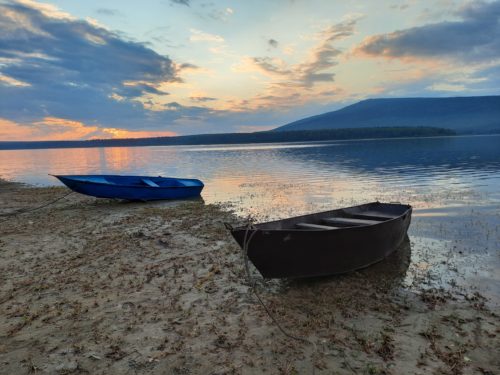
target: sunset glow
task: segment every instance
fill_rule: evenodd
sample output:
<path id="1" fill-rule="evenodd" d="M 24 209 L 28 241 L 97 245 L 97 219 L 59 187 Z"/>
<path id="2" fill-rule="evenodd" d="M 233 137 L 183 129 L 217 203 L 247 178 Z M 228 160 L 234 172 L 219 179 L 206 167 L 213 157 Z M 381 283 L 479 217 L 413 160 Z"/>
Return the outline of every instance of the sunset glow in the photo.
<path id="1" fill-rule="evenodd" d="M 4 119 L 0 119 L 0 139 L 3 141 L 16 141 L 21 139 L 34 141 L 57 140 L 103 139 L 124 138 L 138 138 L 153 137 L 174 136 L 178 134 L 168 131 L 140 131 L 111 128 L 106 128 L 98 126 L 89 126 L 77 121 L 51 117 L 47 117 L 39 121 L 34 122 L 31 124 L 20 124 Z"/>
<path id="2" fill-rule="evenodd" d="M 500 86 L 500 1 L 409 1 L 351 2 L 301 1 L 253 2 L 151 1 L 146 8 L 137 2 L 107 1 L 104 6 L 99 2 L 8 0 L 0 3 L 0 140 L 68 140 L 106 138 L 128 138 L 268 130 L 305 117 L 337 109 L 362 99 L 376 97 L 420 97 L 496 95 Z"/>

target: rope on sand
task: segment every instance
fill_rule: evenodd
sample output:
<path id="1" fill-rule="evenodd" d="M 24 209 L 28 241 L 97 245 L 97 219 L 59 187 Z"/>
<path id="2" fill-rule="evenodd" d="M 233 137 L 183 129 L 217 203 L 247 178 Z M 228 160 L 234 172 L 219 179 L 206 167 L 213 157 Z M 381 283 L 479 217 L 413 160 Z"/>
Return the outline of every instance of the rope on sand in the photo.
<path id="1" fill-rule="evenodd" d="M 265 304 L 260 296 L 257 291 L 256 284 L 256 279 L 252 279 L 250 272 L 249 262 L 248 255 L 248 247 L 251 240 L 258 230 L 252 223 L 248 223 L 246 227 L 242 250 L 243 251 L 243 255 L 247 281 L 250 286 L 251 290 L 255 295 L 262 306 L 272 321 L 285 336 L 292 339 L 305 343 L 312 345 L 314 349 L 314 353 L 318 352 L 316 344 L 312 341 L 302 337 L 296 336 L 288 332 L 282 327 L 278 321 L 273 315 L 269 309 Z M 312 363 L 312 374 L 315 375 L 315 367 Z M 248 233 L 251 231 L 250 236 Z"/>
<path id="2" fill-rule="evenodd" d="M 0 214 L 0 217 L 7 217 L 14 216 L 26 213 L 35 211 L 46 207 L 53 204 L 74 193 L 75 192 L 71 191 L 70 192 L 54 200 L 44 203 L 43 205 L 32 208 L 19 210 L 18 211 L 2 214 Z M 9 219 L 5 219 L 0 221 L 1 222 L 8 220 Z"/>

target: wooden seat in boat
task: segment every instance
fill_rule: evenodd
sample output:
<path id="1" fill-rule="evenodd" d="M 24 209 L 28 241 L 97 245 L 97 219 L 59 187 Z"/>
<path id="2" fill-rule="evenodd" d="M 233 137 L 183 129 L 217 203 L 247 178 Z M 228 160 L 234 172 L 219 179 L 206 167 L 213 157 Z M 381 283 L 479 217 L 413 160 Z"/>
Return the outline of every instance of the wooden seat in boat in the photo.
<path id="1" fill-rule="evenodd" d="M 151 180 L 146 178 L 142 178 L 141 181 L 147 185 L 151 187 L 158 187 L 160 186 Z"/>
<path id="2" fill-rule="evenodd" d="M 349 226 L 347 225 L 358 226 L 363 226 L 377 224 L 381 222 L 376 220 L 358 219 L 353 218 L 337 217 L 332 217 L 330 218 L 326 218 L 322 219 L 322 222 L 326 224 L 338 225 Z"/>
<path id="3" fill-rule="evenodd" d="M 338 227 L 323 225 L 314 224 L 306 223 L 297 223 L 296 226 L 297 228 L 302 229 L 324 230 L 340 229 Z"/>
<path id="4" fill-rule="evenodd" d="M 384 219 L 392 219 L 397 217 L 401 215 L 396 214 L 392 214 L 387 212 L 367 211 L 366 211 L 359 214 L 355 214 L 354 216 L 359 217 L 363 216 L 364 217 L 370 217 Z"/>

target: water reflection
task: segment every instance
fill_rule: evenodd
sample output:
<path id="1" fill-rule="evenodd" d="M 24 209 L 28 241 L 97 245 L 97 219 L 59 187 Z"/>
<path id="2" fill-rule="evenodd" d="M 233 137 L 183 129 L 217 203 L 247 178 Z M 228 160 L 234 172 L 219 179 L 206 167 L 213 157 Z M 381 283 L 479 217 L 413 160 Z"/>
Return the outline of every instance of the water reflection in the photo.
<path id="1" fill-rule="evenodd" d="M 406 201 L 425 207 L 430 195 L 434 194 L 433 202 L 426 207 L 435 207 L 436 195 L 439 201 L 475 202 L 482 199 L 485 193 L 490 201 L 500 201 L 500 136 L 452 137 L 417 139 L 364 140 L 323 143 L 257 145 L 198 146 L 27 150 L 0 151 L 0 177 L 42 185 L 53 185 L 59 183 L 46 174 L 75 174 L 96 173 L 141 174 L 200 178 L 205 182 L 204 197 L 207 202 L 231 202 L 242 215 L 254 215 L 262 219 L 282 217 L 353 204 L 375 199 Z"/>
<path id="2" fill-rule="evenodd" d="M 413 139 L 397 140 L 392 139 L 382 140 L 344 142 L 340 144 L 335 144 L 335 149 L 319 148 L 312 150 L 283 150 L 282 154 L 286 157 L 292 158 L 317 168 L 337 168 L 355 170 L 356 172 L 369 173 L 375 177 L 400 179 L 407 175 L 417 176 L 426 180 L 432 179 L 435 175 L 448 174 L 458 171 L 462 176 L 465 172 L 487 176 L 489 172 L 498 172 L 500 168 L 500 136 L 490 136 L 488 137 L 470 137 Z"/>

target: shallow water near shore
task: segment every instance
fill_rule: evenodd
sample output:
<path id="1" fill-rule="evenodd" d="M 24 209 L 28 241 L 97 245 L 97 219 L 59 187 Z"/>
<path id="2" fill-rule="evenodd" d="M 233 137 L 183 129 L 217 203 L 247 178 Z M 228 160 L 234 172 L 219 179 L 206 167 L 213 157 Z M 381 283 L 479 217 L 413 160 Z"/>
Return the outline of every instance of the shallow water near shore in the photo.
<path id="1" fill-rule="evenodd" d="M 500 136 L 478 136 L 407 139 L 363 140 L 317 143 L 229 145 L 161 147 L 64 149 L 0 151 L 0 178 L 44 186 L 59 185 L 58 181 L 47 174 L 142 174 L 200 178 L 206 185 L 202 195 L 206 203 L 223 203 L 239 215 L 261 221 L 280 218 L 357 204 L 374 200 L 410 203 L 414 208 L 413 220 L 409 231 L 411 256 L 411 262 L 403 282 L 408 288 L 417 283 L 420 287 L 477 290 L 490 299 L 491 304 L 499 306 L 500 295 Z"/>

